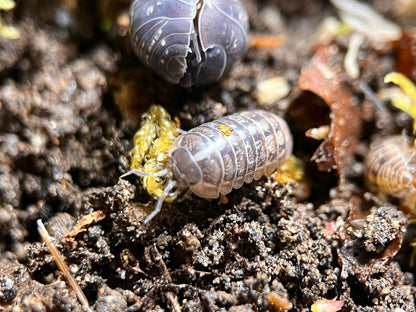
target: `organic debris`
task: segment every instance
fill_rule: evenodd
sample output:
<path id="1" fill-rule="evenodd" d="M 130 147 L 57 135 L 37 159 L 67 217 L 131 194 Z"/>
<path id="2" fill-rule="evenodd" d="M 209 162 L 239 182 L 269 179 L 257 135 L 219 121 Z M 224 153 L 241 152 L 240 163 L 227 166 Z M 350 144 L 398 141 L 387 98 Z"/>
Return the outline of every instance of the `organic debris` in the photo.
<path id="1" fill-rule="evenodd" d="M 401 37 L 402 33 L 400 26 L 386 19 L 378 13 L 370 6 L 360 1 L 352 0 L 331 0 L 332 4 L 337 7 L 343 20 L 356 30 L 367 36 L 367 38 L 376 42 L 389 42 L 397 40 Z"/>
<path id="2" fill-rule="evenodd" d="M 130 169 L 140 171 L 146 173 L 154 173 L 158 171 L 167 164 L 169 157 L 169 150 L 178 134 L 179 125 L 174 122 L 168 112 L 161 105 L 152 105 L 148 111 L 142 115 L 142 124 L 135 134 L 133 140 L 134 146 L 130 152 L 131 160 Z M 154 195 L 160 199 L 164 191 L 166 182 L 164 178 L 152 176 L 143 176 L 142 179 L 143 186 L 150 195 Z M 176 198 L 168 196 L 164 201 L 171 202 Z"/>
<path id="3" fill-rule="evenodd" d="M 343 85 L 340 79 L 337 68 L 330 65 L 331 53 L 329 47 L 320 47 L 315 54 L 308 66 L 303 69 L 299 78 L 299 88 L 303 90 L 311 91 L 323 99 L 331 110 L 330 116 L 331 120 L 330 130 L 327 136 L 311 158 L 317 163 L 318 168 L 323 171 L 327 171 L 336 168 L 340 178 L 340 184 L 344 183 L 346 162 L 350 160 L 357 144 L 361 124 L 360 111 L 360 107 L 354 104 L 354 100 L 352 95 Z"/>
<path id="4" fill-rule="evenodd" d="M 283 37 L 276 35 L 268 35 L 270 36 L 262 35 L 251 35 L 249 38 L 249 47 L 251 47 L 259 49 L 273 49 L 281 47 L 285 43 L 285 39 Z"/>
<path id="5" fill-rule="evenodd" d="M 11 39 L 18 39 L 20 35 L 19 31 L 16 27 L 8 25 L 4 25 L 1 19 L 0 20 L 0 36 L 3 36 L 4 38 Z M 0 10 L 9 11 L 15 8 L 15 2 L 12 0 L 0 0 Z"/>
<path id="6" fill-rule="evenodd" d="M 45 227 L 40 219 L 37 221 L 38 227 L 38 231 L 51 253 L 60 269 L 75 292 L 84 310 L 88 312 L 92 311 L 87 299 L 84 293 L 71 273 L 69 268 L 65 261 L 65 260 L 59 251 L 53 243 Z"/>
<path id="7" fill-rule="evenodd" d="M 311 307 L 311 311 L 314 312 L 335 312 L 340 311 L 343 306 L 345 302 L 344 300 L 337 300 L 321 299 L 314 303 Z"/>
<path id="8" fill-rule="evenodd" d="M 77 222 L 72 231 L 64 235 L 61 239 L 65 239 L 69 238 L 72 239 L 78 235 L 79 233 L 87 231 L 87 227 L 94 223 L 104 220 L 106 216 L 105 212 L 101 210 L 97 211 L 95 211 L 89 214 L 84 216 L 80 219 Z"/>
<path id="9" fill-rule="evenodd" d="M 358 222 L 358 219 L 350 220 L 350 225 L 347 229 L 348 235 L 343 243 L 343 246 L 338 250 L 339 254 L 339 262 L 342 268 L 341 275 L 342 279 L 347 279 L 349 275 L 356 276 L 361 283 L 365 283 L 371 277 L 381 272 L 383 272 L 384 268 L 400 249 L 407 220 L 403 213 L 399 211 L 392 206 L 384 206 L 378 208 L 374 207 L 369 215 L 362 222 Z"/>
<path id="10" fill-rule="evenodd" d="M 412 117 L 413 121 L 413 133 L 416 133 L 416 87 L 412 81 L 407 78 L 407 77 L 400 73 L 395 72 L 391 72 L 384 77 L 384 82 L 387 83 L 392 82 L 398 85 L 403 91 L 407 96 L 397 97 L 392 97 L 392 104 L 399 109 L 407 113 Z"/>

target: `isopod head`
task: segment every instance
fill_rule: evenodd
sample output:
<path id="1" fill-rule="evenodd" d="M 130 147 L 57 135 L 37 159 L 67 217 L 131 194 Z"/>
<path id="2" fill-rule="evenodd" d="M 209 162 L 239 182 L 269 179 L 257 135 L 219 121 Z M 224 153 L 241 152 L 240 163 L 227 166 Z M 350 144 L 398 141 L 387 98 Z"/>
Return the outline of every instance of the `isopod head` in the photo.
<path id="1" fill-rule="evenodd" d="M 211 84 L 217 81 L 230 70 L 234 63 L 244 55 L 247 49 L 248 15 L 242 3 L 238 0 L 134 0 L 131 6 L 130 13 L 130 33 L 133 49 L 140 60 L 168 82 L 186 87 L 197 85 Z"/>

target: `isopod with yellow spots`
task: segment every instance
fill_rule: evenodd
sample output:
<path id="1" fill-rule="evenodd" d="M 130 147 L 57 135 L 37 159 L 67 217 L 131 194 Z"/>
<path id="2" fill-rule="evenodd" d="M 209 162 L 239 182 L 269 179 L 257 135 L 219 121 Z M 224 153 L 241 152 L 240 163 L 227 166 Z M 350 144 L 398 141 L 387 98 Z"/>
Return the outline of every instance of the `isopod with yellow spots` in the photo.
<path id="1" fill-rule="evenodd" d="M 161 154 L 166 155 L 166 161 L 156 164 L 152 164 L 151 168 L 158 168 L 158 171 L 132 167 L 123 177 L 132 174 L 143 177 L 150 177 L 158 179 L 163 187 L 161 194 L 157 194 L 158 201 L 153 212 L 147 216 L 144 223 L 149 222 L 161 209 L 163 201 L 176 198 L 179 193 L 188 188 L 196 195 L 203 198 L 216 198 L 229 193 L 234 188 L 239 188 L 245 183 L 249 183 L 271 173 L 286 161 L 291 154 L 293 145 L 293 139 L 287 124 L 282 118 L 270 112 L 259 110 L 237 113 L 203 124 L 175 138 L 169 150 Z M 144 144 L 139 141 L 134 144 Z"/>

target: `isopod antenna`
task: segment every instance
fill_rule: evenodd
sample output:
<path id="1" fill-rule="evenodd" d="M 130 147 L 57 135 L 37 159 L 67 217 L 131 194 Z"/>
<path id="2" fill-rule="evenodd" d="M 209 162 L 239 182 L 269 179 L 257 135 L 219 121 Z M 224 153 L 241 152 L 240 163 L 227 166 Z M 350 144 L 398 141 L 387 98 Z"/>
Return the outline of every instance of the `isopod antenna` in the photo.
<path id="1" fill-rule="evenodd" d="M 146 218 L 143 223 L 144 226 L 151 221 L 161 210 L 164 200 L 169 196 L 172 189 L 176 186 L 176 182 L 172 180 L 168 180 L 168 182 L 161 195 L 158 199 L 154 209 Z M 165 168 L 157 172 L 145 172 L 135 169 L 133 169 L 120 176 L 121 180 L 131 175 L 135 175 L 139 177 L 149 176 L 154 177 L 169 177 L 170 173 L 169 169 Z"/>

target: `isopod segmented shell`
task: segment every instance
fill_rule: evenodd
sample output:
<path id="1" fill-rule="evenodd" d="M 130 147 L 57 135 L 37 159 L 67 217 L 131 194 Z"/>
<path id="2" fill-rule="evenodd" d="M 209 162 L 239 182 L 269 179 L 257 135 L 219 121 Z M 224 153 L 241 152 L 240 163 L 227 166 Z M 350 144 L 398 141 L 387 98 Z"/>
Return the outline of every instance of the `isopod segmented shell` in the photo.
<path id="1" fill-rule="evenodd" d="M 410 197 L 416 194 L 416 189 L 413 183 L 415 170 L 415 158 L 416 154 L 413 145 L 413 139 L 403 136 L 392 136 L 380 139 L 371 144 L 370 151 L 366 157 L 364 170 L 366 178 L 369 183 L 370 188 L 400 198 Z"/>
<path id="2" fill-rule="evenodd" d="M 140 152 L 143 148 L 148 149 L 148 145 L 139 140 L 134 139 L 136 145 L 132 151 L 134 165 L 130 171 L 121 176 L 123 178 L 133 174 L 143 178 L 149 178 L 155 182 L 150 185 L 143 183 L 149 194 L 158 193 L 158 199 L 154 209 L 142 223 L 146 224 L 160 212 L 164 201 L 173 201 L 183 190 L 188 188 L 197 195 L 203 198 L 215 198 L 222 194 L 228 194 L 234 188 L 240 188 L 244 182 L 249 183 L 260 178 L 264 175 L 269 175 L 287 160 L 291 154 L 293 145 L 293 140 L 289 129 L 285 121 L 275 114 L 260 110 L 255 111 L 238 113 L 210 122 L 206 123 L 176 137 L 169 150 L 169 158 L 167 163 L 163 161 L 166 155 L 165 149 L 155 142 L 160 143 L 161 133 L 155 133 L 159 137 L 154 143 L 151 153 L 144 155 Z M 155 118 L 155 122 L 164 121 L 157 127 L 159 132 L 165 132 L 173 127 L 169 118 Z M 134 136 L 146 141 L 149 134 L 149 125 L 146 121 Z M 154 116 L 165 117 L 167 113 L 161 106 L 154 106 L 149 111 L 158 113 Z M 150 167 L 141 165 L 142 160 L 150 161 Z M 140 164 L 136 164 L 135 157 L 138 156 Z"/>
<path id="3" fill-rule="evenodd" d="M 204 198 L 215 198 L 222 194 L 227 194 L 234 188 L 240 188 L 244 182 L 249 183 L 260 178 L 264 175 L 269 175 L 289 157 L 292 151 L 293 141 L 290 131 L 285 121 L 275 114 L 260 110 L 238 113 L 210 122 L 201 125 L 181 135 L 175 140 L 171 149 L 170 162 L 175 180 L 188 186 L 194 194 Z"/>
<path id="4" fill-rule="evenodd" d="M 133 49 L 139 58 L 160 76 L 169 82 L 187 87 L 197 84 L 209 84 L 218 81 L 224 74 L 228 72 L 234 63 L 243 56 L 247 49 L 248 15 L 240 0 L 134 0 L 131 6 L 130 13 L 130 32 Z"/>

